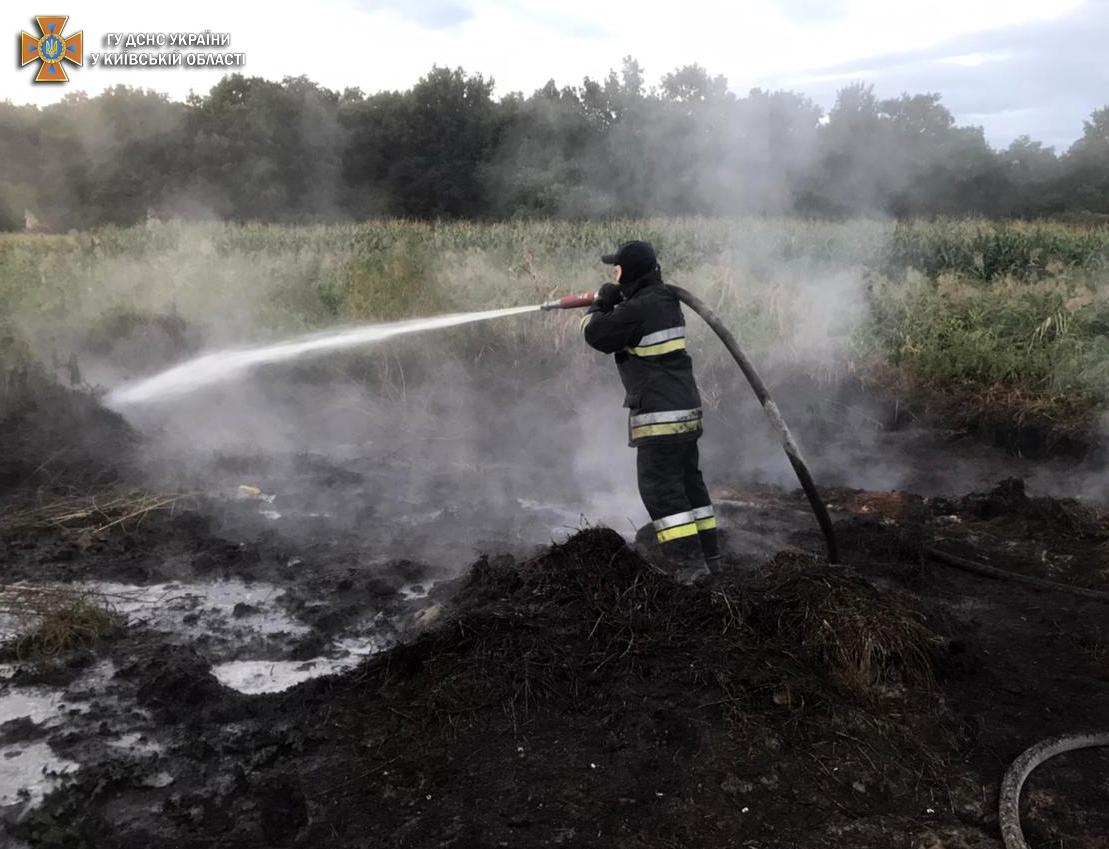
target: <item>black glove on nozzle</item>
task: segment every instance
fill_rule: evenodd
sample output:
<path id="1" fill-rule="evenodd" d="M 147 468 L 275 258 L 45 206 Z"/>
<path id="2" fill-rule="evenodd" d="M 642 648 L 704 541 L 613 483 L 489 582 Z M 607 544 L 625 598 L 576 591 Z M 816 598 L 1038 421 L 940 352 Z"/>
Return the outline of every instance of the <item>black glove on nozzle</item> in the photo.
<path id="1" fill-rule="evenodd" d="M 624 297 L 619 285 L 611 283 L 604 283 L 601 287 L 593 304 L 589 311 L 606 313 L 611 311 Z"/>

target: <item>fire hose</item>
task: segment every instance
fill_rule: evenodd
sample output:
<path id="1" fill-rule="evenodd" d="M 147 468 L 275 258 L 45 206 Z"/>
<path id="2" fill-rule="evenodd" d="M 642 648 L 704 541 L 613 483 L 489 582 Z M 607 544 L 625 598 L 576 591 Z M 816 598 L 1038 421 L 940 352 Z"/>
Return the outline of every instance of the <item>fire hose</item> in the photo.
<path id="1" fill-rule="evenodd" d="M 781 440 L 784 451 L 805 493 L 825 539 L 828 563 L 838 564 L 838 551 L 831 519 L 796 442 L 777 405 L 773 400 L 757 371 L 742 351 L 734 337 L 716 314 L 700 299 L 681 287 L 670 285 L 669 289 L 684 303 L 696 312 L 713 329 L 730 353 L 752 388 L 771 424 Z M 582 308 L 591 305 L 595 298 L 594 292 L 576 296 L 568 296 L 545 303 L 541 308 L 545 310 Z"/>
<path id="2" fill-rule="evenodd" d="M 979 576 L 1025 584 L 1042 590 L 1060 592 L 1084 598 L 1105 602 L 1109 602 L 1109 592 L 1081 587 L 1031 576 L 981 563 L 951 554 L 933 547 L 925 547 L 923 553 L 944 564 Z"/>

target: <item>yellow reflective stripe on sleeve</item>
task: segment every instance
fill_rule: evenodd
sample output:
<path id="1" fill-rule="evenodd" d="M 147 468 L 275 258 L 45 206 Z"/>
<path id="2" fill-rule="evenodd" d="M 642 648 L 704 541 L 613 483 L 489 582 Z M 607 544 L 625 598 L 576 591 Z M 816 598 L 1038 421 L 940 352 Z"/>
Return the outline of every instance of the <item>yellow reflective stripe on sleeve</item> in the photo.
<path id="1" fill-rule="evenodd" d="M 657 532 L 657 538 L 659 543 L 663 543 L 677 539 L 692 536 L 698 533 L 697 523 L 688 523 Z"/>
<path id="2" fill-rule="evenodd" d="M 631 438 L 636 439 L 654 436 L 670 435 L 694 432 L 702 429 L 701 419 L 693 419 L 695 420 L 638 426 L 631 429 Z"/>
<path id="3" fill-rule="evenodd" d="M 579 324 L 579 328 L 583 333 L 586 324 L 593 314 L 591 313 L 586 313 L 582 318 Z"/>
<path id="4" fill-rule="evenodd" d="M 696 525 L 698 531 L 708 530 L 717 528 L 717 523 L 715 517 L 709 517 L 711 518 L 697 520 Z"/>
<path id="5" fill-rule="evenodd" d="M 668 328 L 648 334 L 642 336 L 639 342 L 639 347 L 648 347 L 665 342 L 669 340 L 686 337 L 684 324 L 679 326 Z"/>
<path id="6" fill-rule="evenodd" d="M 628 352 L 635 356 L 644 357 L 658 356 L 687 348 L 685 338 L 680 338 L 653 345 L 643 347 L 629 348 Z"/>

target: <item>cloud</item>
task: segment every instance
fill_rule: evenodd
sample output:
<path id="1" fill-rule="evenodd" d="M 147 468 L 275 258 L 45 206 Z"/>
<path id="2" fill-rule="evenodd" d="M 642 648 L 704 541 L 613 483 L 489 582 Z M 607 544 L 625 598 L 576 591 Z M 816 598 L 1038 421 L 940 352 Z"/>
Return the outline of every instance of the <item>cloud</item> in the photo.
<path id="1" fill-rule="evenodd" d="M 959 123 L 984 125 L 987 138 L 995 147 L 1006 147 L 1017 135 L 1026 134 L 1064 151 L 1082 132 L 1083 121 L 1096 109 L 1109 103 L 1109 68 L 1103 58 L 1109 38 L 1109 18 L 1100 2 L 1085 4 L 1067 16 L 1044 22 L 1008 26 L 998 30 L 950 39 L 927 49 L 912 51 L 890 51 L 862 62 L 848 62 L 812 69 L 805 74 L 783 77 L 777 81 L 787 87 L 799 87 L 827 107 L 834 99 L 836 89 L 855 78 L 873 83 L 880 96 L 895 96 L 903 92 L 939 92 Z"/>
<path id="2" fill-rule="evenodd" d="M 784 18 L 791 21 L 824 22 L 840 19 L 846 16 L 850 12 L 851 3 L 847 0 L 778 0 L 774 5 L 775 10 Z"/>
<path id="3" fill-rule="evenodd" d="M 942 63 L 956 65 L 961 67 L 974 68 L 987 64 L 1006 61 L 1012 58 L 1012 51 L 1003 50 L 990 53 L 975 52 L 941 58 L 936 61 Z"/>
<path id="4" fill-rule="evenodd" d="M 1006 144 L 1013 134 L 1015 110 L 1024 109 L 1030 123 L 1018 130 L 1064 147 L 1081 133 L 1082 122 L 1109 92 L 1103 55 L 1109 32 L 1104 0 L 902 0 L 779 0 L 771 3 L 760 0 L 683 0 L 680 15 L 653 15 L 637 0 L 565 0 L 553 5 L 542 0 L 321 0 L 292 15 L 255 0 L 230 5 L 222 0 L 194 0 L 185 6 L 154 5 L 136 0 L 70 0 L 70 28 L 85 30 L 86 51 L 101 50 L 107 32 L 230 32 L 233 50 L 247 53 L 245 73 L 274 79 L 301 74 L 335 90 L 356 86 L 367 92 L 408 88 L 435 64 L 478 72 L 497 80 L 497 93 L 531 92 L 552 78 L 561 85 L 578 84 L 585 75 L 601 79 L 629 53 L 643 64 L 649 82 L 682 65 L 696 63 L 727 77 L 734 89 L 791 87 L 830 105 L 836 89 L 856 78 L 872 81 L 882 95 L 939 90 L 960 121 L 981 119 L 992 142 Z M 191 90 L 205 92 L 224 75 L 221 70 L 173 69 L 112 69 L 85 65 L 65 87 L 31 83 L 31 71 L 11 68 L 0 75 L 0 98 L 45 104 L 81 88 L 93 94 L 113 84 L 151 87 L 181 99 Z M 334 53 L 318 46 L 344 34 L 355 38 L 357 51 Z"/>
<path id="5" fill-rule="evenodd" d="M 418 24 L 424 28 L 434 30 L 450 30 L 473 17 L 473 12 L 467 5 L 449 0 L 358 0 L 355 6 L 368 12 L 383 10 L 392 11 Z"/>

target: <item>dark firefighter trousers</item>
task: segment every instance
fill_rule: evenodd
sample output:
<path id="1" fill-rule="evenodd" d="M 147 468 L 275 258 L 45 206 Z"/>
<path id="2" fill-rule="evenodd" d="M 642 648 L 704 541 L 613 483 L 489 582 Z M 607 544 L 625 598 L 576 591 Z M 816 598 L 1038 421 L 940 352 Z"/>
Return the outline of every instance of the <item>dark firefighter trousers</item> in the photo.
<path id="1" fill-rule="evenodd" d="M 712 567 L 721 557 L 715 516 L 708 491 L 699 468 L 699 452 L 697 442 L 693 441 L 648 443 L 638 446 L 637 466 L 640 495 L 652 520 L 657 539 L 665 556 L 675 562 L 704 560 Z"/>

